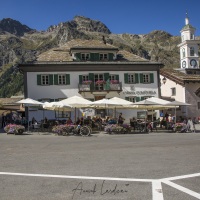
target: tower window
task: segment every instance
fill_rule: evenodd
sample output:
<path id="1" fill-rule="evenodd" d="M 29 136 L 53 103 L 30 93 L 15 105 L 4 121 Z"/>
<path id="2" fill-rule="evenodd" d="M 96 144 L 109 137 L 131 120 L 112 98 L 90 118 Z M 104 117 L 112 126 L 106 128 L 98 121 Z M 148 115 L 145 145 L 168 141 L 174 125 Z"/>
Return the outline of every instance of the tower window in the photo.
<path id="1" fill-rule="evenodd" d="M 190 56 L 194 56 L 194 47 L 190 47 Z"/>
<path id="2" fill-rule="evenodd" d="M 185 57 L 185 49 L 183 48 L 182 51 L 182 55 L 184 59 Z"/>
<path id="3" fill-rule="evenodd" d="M 190 39 L 193 40 L 194 38 L 194 36 L 191 32 L 190 37 Z"/>
<path id="4" fill-rule="evenodd" d="M 176 94 L 176 88 L 174 87 L 175 88 L 171 88 L 172 97 L 173 96 L 177 95 Z"/>

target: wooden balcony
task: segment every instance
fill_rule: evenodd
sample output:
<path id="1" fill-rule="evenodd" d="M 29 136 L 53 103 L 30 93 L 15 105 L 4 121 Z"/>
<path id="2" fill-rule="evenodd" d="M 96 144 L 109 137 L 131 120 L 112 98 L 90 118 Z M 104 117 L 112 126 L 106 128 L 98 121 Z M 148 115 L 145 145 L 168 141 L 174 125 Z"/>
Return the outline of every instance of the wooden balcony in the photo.
<path id="1" fill-rule="evenodd" d="M 79 93 L 86 92 L 94 93 L 95 92 L 118 92 L 118 93 L 122 91 L 122 84 L 120 81 L 119 83 L 113 84 L 109 83 L 108 85 L 108 83 L 104 84 L 99 84 L 97 85 L 93 83 L 89 84 L 78 84 L 78 87 Z"/>

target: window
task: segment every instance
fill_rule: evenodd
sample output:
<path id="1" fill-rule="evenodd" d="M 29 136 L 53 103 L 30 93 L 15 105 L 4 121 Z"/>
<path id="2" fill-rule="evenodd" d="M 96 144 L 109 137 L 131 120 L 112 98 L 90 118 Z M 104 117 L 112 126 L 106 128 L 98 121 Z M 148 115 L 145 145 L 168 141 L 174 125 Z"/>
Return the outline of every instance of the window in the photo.
<path id="1" fill-rule="evenodd" d="M 109 75 L 109 79 L 112 80 L 117 80 L 117 77 L 116 79 L 117 75 Z"/>
<path id="2" fill-rule="evenodd" d="M 194 47 L 190 47 L 190 56 L 194 56 Z"/>
<path id="3" fill-rule="evenodd" d="M 89 60 L 90 56 L 89 57 L 89 53 L 82 53 L 81 56 L 81 60 Z"/>
<path id="4" fill-rule="evenodd" d="M 171 88 L 172 96 L 175 96 L 176 94 L 176 88 Z"/>
<path id="5" fill-rule="evenodd" d="M 89 76 L 87 75 L 82 75 L 82 81 L 88 81 L 89 80 Z"/>
<path id="6" fill-rule="evenodd" d="M 200 109 L 200 102 L 198 102 L 198 109 Z"/>
<path id="7" fill-rule="evenodd" d="M 66 83 L 66 75 L 58 75 L 58 84 L 61 85 L 65 85 Z"/>
<path id="8" fill-rule="evenodd" d="M 41 75 L 41 85 L 49 85 L 49 75 Z"/>
<path id="9" fill-rule="evenodd" d="M 194 39 L 194 36 L 191 32 L 190 37 L 191 40 Z"/>
<path id="10" fill-rule="evenodd" d="M 136 97 L 129 97 L 129 101 L 135 103 L 136 101 Z"/>
<path id="11" fill-rule="evenodd" d="M 135 83 L 135 74 L 128 74 L 128 83 Z"/>
<path id="12" fill-rule="evenodd" d="M 185 49 L 183 48 L 182 51 L 182 55 L 184 59 L 185 57 Z"/>
<path id="13" fill-rule="evenodd" d="M 150 83 L 150 74 L 143 74 L 143 83 Z"/>
<path id="14" fill-rule="evenodd" d="M 100 60 L 107 60 L 108 58 L 108 54 L 100 54 Z"/>

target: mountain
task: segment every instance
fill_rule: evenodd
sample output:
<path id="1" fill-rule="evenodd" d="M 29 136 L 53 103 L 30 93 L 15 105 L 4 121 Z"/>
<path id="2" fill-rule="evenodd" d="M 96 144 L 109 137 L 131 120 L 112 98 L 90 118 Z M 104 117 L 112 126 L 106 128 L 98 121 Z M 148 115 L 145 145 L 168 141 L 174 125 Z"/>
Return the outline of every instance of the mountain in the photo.
<path id="1" fill-rule="evenodd" d="M 73 20 L 59 23 L 58 25 L 52 25 L 45 31 L 38 31 L 30 28 L 13 19 L 7 18 L 0 21 L 0 87 L 0 97 L 9 97 L 13 95 L 18 95 L 23 93 L 23 76 L 17 71 L 16 64 L 36 60 L 36 57 L 42 53 L 52 48 L 62 46 L 68 41 L 75 39 L 102 40 L 103 35 L 106 41 L 106 42 L 115 46 L 121 50 L 123 49 L 150 60 L 164 63 L 168 67 L 179 67 L 179 49 L 177 46 L 181 41 L 179 36 L 174 36 L 164 31 L 155 30 L 147 34 L 130 34 L 126 33 L 122 34 L 113 34 L 102 22 L 81 16 L 75 16 Z"/>

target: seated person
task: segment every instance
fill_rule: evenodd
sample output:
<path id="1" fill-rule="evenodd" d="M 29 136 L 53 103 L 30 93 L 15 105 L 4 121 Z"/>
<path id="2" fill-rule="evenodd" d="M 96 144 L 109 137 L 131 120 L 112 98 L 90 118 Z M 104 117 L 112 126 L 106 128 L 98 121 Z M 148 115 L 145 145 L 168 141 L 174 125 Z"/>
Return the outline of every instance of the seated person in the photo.
<path id="1" fill-rule="evenodd" d="M 76 125 L 80 125 L 81 121 L 79 117 L 77 117 L 76 124 Z"/>
<path id="2" fill-rule="evenodd" d="M 73 123 L 70 117 L 69 117 L 66 122 L 67 125 L 69 125 Z"/>
<path id="3" fill-rule="evenodd" d="M 38 123 L 34 117 L 32 119 L 32 125 L 35 124 L 37 124 Z"/>

